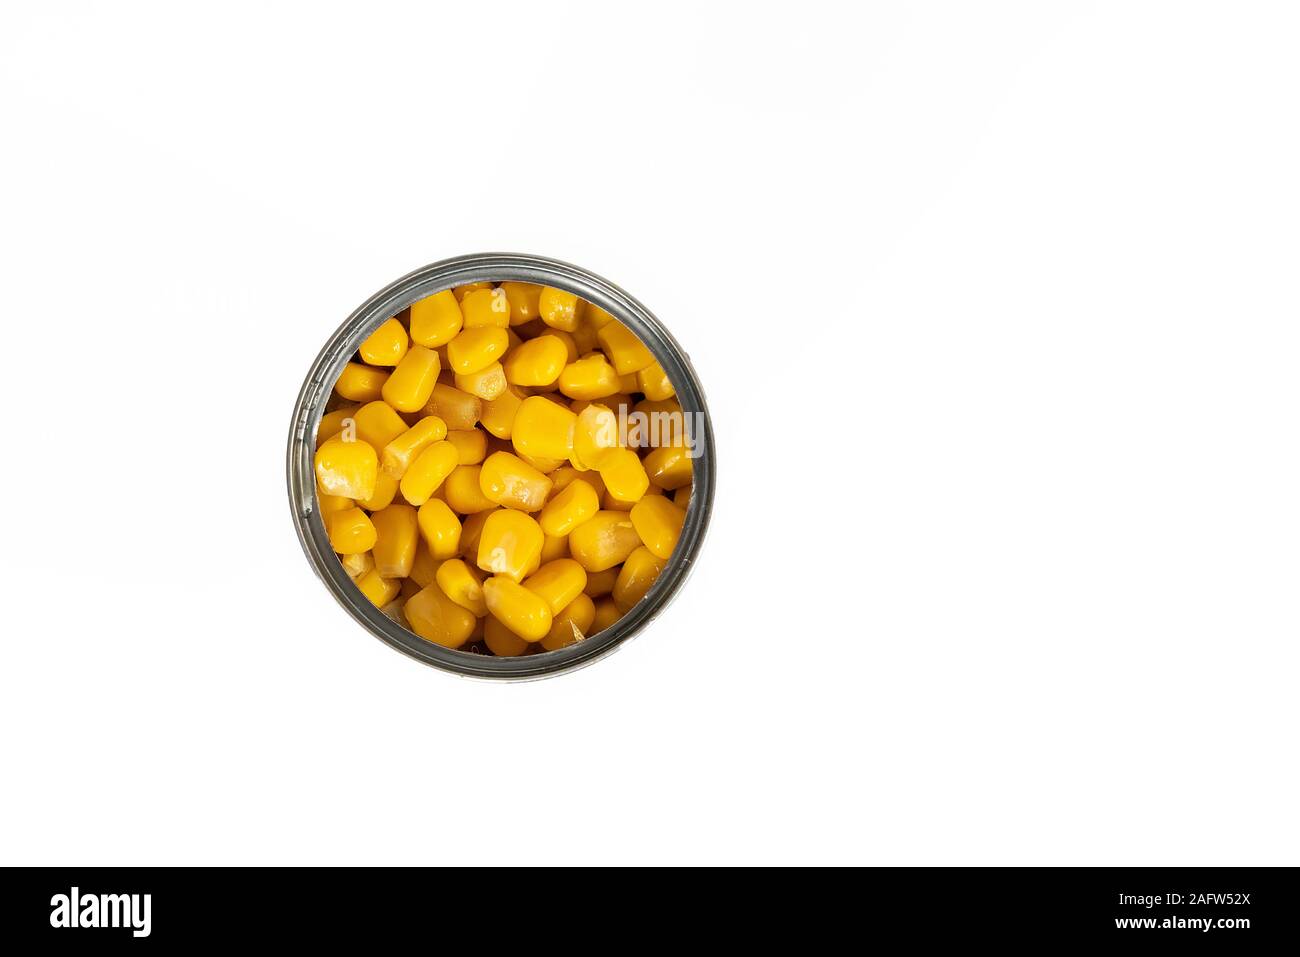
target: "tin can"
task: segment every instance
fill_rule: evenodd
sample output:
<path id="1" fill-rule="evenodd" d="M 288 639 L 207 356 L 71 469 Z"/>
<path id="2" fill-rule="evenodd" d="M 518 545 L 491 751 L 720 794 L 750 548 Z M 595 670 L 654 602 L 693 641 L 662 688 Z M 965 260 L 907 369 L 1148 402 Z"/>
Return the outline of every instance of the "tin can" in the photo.
<path id="1" fill-rule="evenodd" d="M 647 626 L 679 591 L 693 567 L 707 530 L 715 492 L 716 468 L 712 425 L 702 387 L 685 351 L 647 308 L 619 287 L 580 267 L 547 258 L 522 254 L 484 253 L 443 260 L 410 273 L 368 298 L 333 334 L 318 355 L 303 384 L 293 412 L 287 451 L 288 492 L 294 525 L 309 563 L 332 595 L 361 626 L 388 645 L 421 662 L 446 671 L 479 678 L 516 680 L 546 677 L 582 667 L 610 653 Z M 667 565 L 645 597 L 615 624 L 582 641 L 555 651 L 516 657 L 496 657 L 451 649 L 426 641 L 390 619 L 360 593 L 332 551 L 316 502 L 313 462 L 315 433 L 340 372 L 374 328 L 416 301 L 443 290 L 477 281 L 525 281 L 565 290 L 606 310 L 642 339 L 670 378 L 683 412 L 688 438 L 694 450 L 692 493 L 678 545 Z"/>

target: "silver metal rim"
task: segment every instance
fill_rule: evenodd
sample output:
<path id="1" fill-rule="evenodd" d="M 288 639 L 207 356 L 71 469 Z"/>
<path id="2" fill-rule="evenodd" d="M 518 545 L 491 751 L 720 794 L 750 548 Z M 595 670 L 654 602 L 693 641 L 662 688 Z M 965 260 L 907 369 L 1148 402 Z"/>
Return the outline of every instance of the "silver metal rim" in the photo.
<path id="1" fill-rule="evenodd" d="M 434 263 L 402 277 L 368 299 L 337 329 L 316 358 L 298 396 L 291 423 L 287 459 L 288 492 L 295 528 L 305 553 L 316 574 L 343 608 L 373 636 L 416 660 L 448 672 L 485 679 L 525 680 L 550 676 L 583 667 L 614 651 L 650 623 L 677 593 L 692 570 L 705 536 L 714 500 L 716 473 L 713 430 L 703 390 L 685 351 L 650 311 L 619 287 L 585 269 L 556 260 L 524 254 L 488 253 L 462 256 Z M 422 298 L 442 290 L 476 281 L 525 281 L 560 288 L 598 305 L 628 326 L 649 347 L 674 384 L 692 442 L 697 444 L 691 500 L 677 549 L 651 590 L 631 611 L 610 628 L 565 649 L 521 657 L 494 657 L 449 649 L 421 639 L 387 617 L 358 591 L 332 550 L 321 519 L 315 507 L 314 435 L 336 378 L 366 337 L 383 321 Z"/>

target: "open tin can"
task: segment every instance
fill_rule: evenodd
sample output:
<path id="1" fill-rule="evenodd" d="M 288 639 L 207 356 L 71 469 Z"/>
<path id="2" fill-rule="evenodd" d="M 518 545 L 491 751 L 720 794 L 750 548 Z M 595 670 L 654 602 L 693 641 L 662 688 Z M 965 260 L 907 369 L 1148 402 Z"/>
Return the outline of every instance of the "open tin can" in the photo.
<path id="1" fill-rule="evenodd" d="M 714 499 L 716 470 L 713 432 L 704 393 L 685 351 L 647 308 L 619 287 L 580 267 L 538 256 L 488 252 L 447 259 L 412 272 L 371 296 L 335 331 L 317 357 L 301 388 L 293 413 L 287 452 L 288 491 L 295 529 L 311 566 L 333 596 L 366 630 L 395 649 L 439 669 L 473 677 L 517 680 L 544 677 L 579 668 L 613 651 L 652 621 L 683 585 L 696 560 L 706 532 Z M 652 352 L 673 384 L 694 453 L 692 491 L 685 521 L 676 550 L 648 593 L 613 625 L 566 648 L 518 657 L 498 657 L 452 649 L 425 640 L 383 614 L 354 584 L 331 547 L 317 504 L 313 461 L 316 431 L 339 375 L 367 337 L 382 323 L 420 299 L 450 288 L 480 281 L 534 283 L 567 291 L 607 311 L 633 331 Z"/>

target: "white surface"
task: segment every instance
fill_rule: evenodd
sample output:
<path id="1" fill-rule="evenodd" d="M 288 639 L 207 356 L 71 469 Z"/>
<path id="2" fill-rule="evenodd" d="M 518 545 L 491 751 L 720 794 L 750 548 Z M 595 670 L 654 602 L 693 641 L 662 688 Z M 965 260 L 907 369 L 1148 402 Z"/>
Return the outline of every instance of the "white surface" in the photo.
<path id="1" fill-rule="evenodd" d="M 1297 255 L 1300 251 L 1297 22 L 1285 5 L 876 5 L 864 14 L 805 2 L 780 10 L 529 4 L 365 7 L 365 15 L 310 4 L 77 6 L 26 2 L 0 12 L 0 303 L 15 344 L 6 367 L 3 665 L 0 669 L 0 860 L 4 863 L 727 862 L 1296 864 L 1300 499 Z M 582 264 L 626 286 L 677 332 L 713 401 L 721 475 L 712 533 L 687 590 L 653 629 L 594 668 L 542 683 L 498 687 L 443 675 L 393 653 L 352 624 L 310 572 L 289 522 L 282 469 L 289 414 L 303 375 L 327 334 L 366 296 L 408 270 L 451 254 L 495 249 L 539 252 Z"/>

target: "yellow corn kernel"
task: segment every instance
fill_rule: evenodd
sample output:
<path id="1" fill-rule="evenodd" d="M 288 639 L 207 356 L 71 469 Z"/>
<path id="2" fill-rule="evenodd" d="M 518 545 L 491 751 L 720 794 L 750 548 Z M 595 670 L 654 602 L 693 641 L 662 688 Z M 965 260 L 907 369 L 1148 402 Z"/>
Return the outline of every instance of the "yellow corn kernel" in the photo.
<path id="1" fill-rule="evenodd" d="M 370 517 L 377 534 L 377 538 L 372 550 L 377 570 L 383 578 L 404 578 L 409 575 L 414 562 L 418 540 L 417 515 L 415 508 L 405 504 L 394 504 L 373 513 Z"/>
<path id="2" fill-rule="evenodd" d="M 588 401 L 607 397 L 619 392 L 621 386 L 620 379 L 613 367 L 602 354 L 596 353 L 566 365 L 558 378 L 558 389 L 565 395 L 573 399 Z"/>
<path id="3" fill-rule="evenodd" d="M 607 491 L 602 498 L 601 505 L 602 509 L 618 511 L 630 513 L 631 508 L 637 503 L 630 501 L 624 501 L 617 498 Z"/>
<path id="4" fill-rule="evenodd" d="M 677 489 L 692 482 L 693 466 L 687 450 L 683 445 L 669 445 L 654 449 L 646 455 L 643 465 L 649 480 L 662 489 L 671 490 Z"/>
<path id="5" fill-rule="evenodd" d="M 537 570 L 522 582 L 524 587 L 546 600 L 553 614 L 557 614 L 584 591 L 587 577 L 585 569 L 574 560 L 565 558 L 553 561 L 540 566 Z"/>
<path id="6" fill-rule="evenodd" d="M 518 457 L 538 471 L 545 475 L 549 475 L 564 465 L 564 460 L 533 456 L 520 452 L 516 448 L 515 452 Z"/>
<path id="7" fill-rule="evenodd" d="M 484 642 L 494 655 L 501 657 L 511 657 L 523 655 L 532 647 L 531 643 L 515 634 L 504 624 L 494 617 L 486 617 L 484 621 Z"/>
<path id="8" fill-rule="evenodd" d="M 627 502 L 638 502 L 646 492 L 650 483 L 646 470 L 637 454 L 629 448 L 612 449 L 603 459 L 599 471 L 608 493 L 618 499 Z"/>
<path id="9" fill-rule="evenodd" d="M 661 365 L 656 361 L 636 373 L 639 391 L 645 394 L 647 399 L 654 401 L 662 401 L 672 398 L 675 394 L 675 390 L 670 380 Z"/>
<path id="10" fill-rule="evenodd" d="M 566 364 L 576 362 L 580 355 L 575 338 L 568 332 L 553 328 L 549 328 L 546 334 L 559 339 L 563 342 L 566 348 Z"/>
<path id="11" fill-rule="evenodd" d="M 423 417 L 412 426 L 384 446 L 381 457 L 382 471 L 396 479 L 400 479 L 416 456 L 433 443 L 445 439 L 448 433 L 445 422 L 437 416 L 430 415 Z"/>
<path id="12" fill-rule="evenodd" d="M 511 351 L 503 363 L 508 381 L 513 385 L 527 387 L 546 387 L 556 382 L 568 361 L 568 349 L 566 343 L 556 335 L 542 335 L 522 343 Z"/>
<path id="13" fill-rule="evenodd" d="M 495 574 L 508 576 L 518 583 L 539 563 L 545 535 L 535 520 L 526 514 L 510 509 L 503 509 L 490 513 L 483 526 L 479 538 L 476 564 L 480 569 Z"/>
<path id="14" fill-rule="evenodd" d="M 326 440 L 315 453 L 314 462 L 315 472 L 319 487 L 324 493 L 355 499 L 368 499 L 373 495 L 378 473 L 378 458 L 373 447 L 362 441 L 347 441 L 337 436 Z"/>
<path id="15" fill-rule="evenodd" d="M 617 579 L 619 567 L 612 567 L 598 572 L 589 572 L 587 584 L 583 592 L 593 599 L 610 594 Z"/>
<path id="16" fill-rule="evenodd" d="M 326 440 L 340 433 L 344 426 L 345 420 L 352 419 L 360 406 L 353 404 L 338 408 L 325 414 L 318 425 L 316 435 L 315 447 L 319 448 Z"/>
<path id="17" fill-rule="evenodd" d="M 601 327 L 598 332 L 598 338 L 607 356 L 620 376 L 637 372 L 654 362 L 653 354 L 638 337 L 621 322 L 614 320 Z"/>
<path id="18" fill-rule="evenodd" d="M 612 597 L 619 610 L 625 614 L 644 597 L 654 583 L 665 566 L 665 561 L 659 558 L 646 547 L 642 546 L 631 553 L 623 564 L 612 592 Z"/>
<path id="19" fill-rule="evenodd" d="M 486 455 L 486 434 L 476 429 L 470 430 L 454 430 L 447 433 L 447 440 L 457 448 L 459 465 L 472 465 L 481 463 Z"/>
<path id="20" fill-rule="evenodd" d="M 436 560 L 450 559 L 459 553 L 462 526 L 456 515 L 445 501 L 431 498 L 419 507 L 417 519 L 420 534 L 432 557 Z"/>
<path id="21" fill-rule="evenodd" d="M 510 305 L 510 324 L 515 327 L 539 318 L 539 300 L 542 288 L 532 283 L 516 282 L 503 282 L 500 287 L 505 294 Z"/>
<path id="22" fill-rule="evenodd" d="M 403 497 L 412 505 L 421 506 L 427 501 L 458 465 L 458 453 L 451 443 L 444 440 L 431 444 L 412 462 L 401 479 L 400 486 Z"/>
<path id="23" fill-rule="evenodd" d="M 687 513 L 662 495 L 646 495 L 631 508 L 629 515 L 638 534 L 645 546 L 657 557 L 663 560 L 670 558 L 677 544 Z"/>
<path id="24" fill-rule="evenodd" d="M 338 511 L 322 516 L 331 546 L 335 552 L 342 554 L 354 554 L 370 551 L 375 544 L 377 536 L 375 526 L 363 510 L 355 506 L 348 509 Z"/>
<path id="25" fill-rule="evenodd" d="M 559 536 L 545 535 L 543 547 L 539 560 L 543 564 L 557 559 L 569 557 L 567 536 Z"/>
<path id="26" fill-rule="evenodd" d="M 449 648 L 458 648 L 465 644 L 476 628 L 477 619 L 472 612 L 456 603 L 443 593 L 435 581 L 407 600 L 404 611 L 411 630 L 424 639 Z"/>
<path id="27" fill-rule="evenodd" d="M 485 497 L 498 504 L 527 512 L 537 512 L 543 507 L 552 487 L 551 480 L 544 474 L 517 456 L 507 452 L 497 452 L 488 457 L 482 465 L 480 475 L 480 489 Z"/>
<path id="28" fill-rule="evenodd" d="M 589 635 L 594 635 L 616 623 L 623 616 L 612 598 L 605 597 L 595 602 L 594 618 Z"/>
<path id="29" fill-rule="evenodd" d="M 436 580 L 439 587 L 448 598 L 478 617 L 487 616 L 487 609 L 482 590 L 482 576 L 477 569 L 457 557 L 441 563 L 436 574 Z"/>
<path id="30" fill-rule="evenodd" d="M 481 483 L 481 466 L 473 466 L 458 466 L 446 480 L 444 484 L 444 496 L 448 504 L 458 513 L 464 515 L 472 515 L 497 508 L 497 503 L 483 494 Z"/>
<path id="31" fill-rule="evenodd" d="M 579 301 L 576 295 L 551 287 L 544 287 L 539 295 L 539 316 L 549 326 L 566 331 L 571 331 L 576 328 L 580 318 Z"/>
<path id="32" fill-rule="evenodd" d="M 596 329 L 583 321 L 570 335 L 574 343 L 575 350 L 577 355 L 586 355 L 600 348 Z"/>
<path id="33" fill-rule="evenodd" d="M 557 650 L 583 640 L 593 624 L 595 613 L 595 605 L 591 598 L 585 594 L 580 594 L 563 609 L 554 615 L 551 629 L 541 641 L 542 647 L 546 650 Z"/>
<path id="34" fill-rule="evenodd" d="M 483 582 L 483 591 L 488 611 L 512 632 L 530 642 L 538 642 L 549 633 L 553 619 L 552 611 L 545 599 L 522 586 L 513 578 L 498 574 Z"/>
<path id="35" fill-rule="evenodd" d="M 508 344 L 508 335 L 504 328 L 490 326 L 484 327 L 466 328 L 447 345 L 447 354 L 450 366 L 454 373 L 461 375 L 467 375 L 480 371 L 495 363 L 505 354 Z"/>
<path id="36" fill-rule="evenodd" d="M 569 535 L 570 555 L 588 572 L 599 572 L 621 563 L 642 543 L 627 513 L 613 510 L 601 510 L 586 522 L 576 527 Z"/>
<path id="37" fill-rule="evenodd" d="M 436 571 L 440 563 L 433 555 L 422 539 L 417 545 L 416 555 L 408 578 L 415 583 L 417 590 L 426 586 L 435 579 Z"/>
<path id="38" fill-rule="evenodd" d="M 415 412 L 421 410 L 429 400 L 434 387 L 438 380 L 440 362 L 437 352 L 419 345 L 411 347 L 383 386 L 382 396 L 393 408 L 403 412 Z"/>
<path id="39" fill-rule="evenodd" d="M 390 318 L 380 325 L 361 345 L 359 351 L 364 362 L 376 366 L 396 366 L 405 355 L 409 345 L 409 339 L 406 330 L 398 319 Z"/>
<path id="40" fill-rule="evenodd" d="M 601 329 L 607 324 L 614 321 L 614 317 L 606 311 L 592 303 L 588 302 L 585 307 L 583 317 L 586 324 L 597 330 Z"/>
<path id="41" fill-rule="evenodd" d="M 596 492 L 599 499 L 604 496 L 605 490 L 604 484 L 597 471 L 582 471 L 570 465 L 566 465 L 549 474 L 554 484 L 552 495 L 557 494 L 578 478 L 588 483 Z"/>
<path id="42" fill-rule="evenodd" d="M 484 401 L 481 419 L 481 423 L 486 430 L 494 436 L 501 439 L 509 439 L 512 434 L 514 418 L 525 396 L 516 387 L 508 385 L 496 399 Z"/>
<path id="43" fill-rule="evenodd" d="M 365 597 L 378 607 L 382 608 L 398 596 L 401 587 L 399 581 L 387 579 L 380 576 L 377 569 L 372 569 L 355 580 L 355 584 Z"/>
<path id="44" fill-rule="evenodd" d="M 376 511 L 388 507 L 396 497 L 398 490 L 398 482 L 386 473 L 381 472 L 377 475 L 374 494 L 370 498 L 358 500 L 357 504 L 369 511 Z"/>
<path id="45" fill-rule="evenodd" d="M 390 377 L 391 370 L 374 368 L 359 363 L 349 362 L 344 368 L 335 385 L 336 392 L 341 396 L 354 402 L 367 402 L 381 398 L 383 388 Z"/>
<path id="46" fill-rule="evenodd" d="M 439 416 L 450 430 L 465 430 L 473 428 L 481 415 L 482 401 L 477 397 L 444 383 L 439 382 L 433 389 L 429 400 L 424 409 L 425 413 Z"/>
<path id="47" fill-rule="evenodd" d="M 355 504 L 352 499 L 342 496 L 325 494 L 317 485 L 317 509 L 323 515 L 333 512 L 344 510 L 351 507 Z"/>
<path id="48" fill-rule="evenodd" d="M 420 300 L 410 306 L 410 337 L 414 343 L 429 348 L 434 348 L 448 344 L 463 328 L 463 315 L 458 301 L 452 291 L 446 290 Z"/>
<path id="49" fill-rule="evenodd" d="M 619 376 L 619 383 L 621 392 L 630 394 L 639 390 L 640 384 L 638 377 L 639 373 L 630 373 Z"/>
<path id="50" fill-rule="evenodd" d="M 548 458 L 562 462 L 568 459 L 573 451 L 574 432 L 577 418 L 568 408 L 541 396 L 530 396 L 521 402 L 513 424 L 511 440 L 517 452 L 535 458 Z"/>
<path id="51" fill-rule="evenodd" d="M 569 483 L 563 491 L 552 496 L 539 514 L 539 524 L 548 536 L 563 537 L 569 535 L 574 528 L 591 518 L 600 508 L 600 500 L 592 486 L 581 478 Z"/>
<path id="52" fill-rule="evenodd" d="M 484 290 L 491 291 L 493 287 L 493 283 L 488 281 L 478 281 L 454 287 L 453 291 L 457 300 L 461 301 L 472 292 L 479 290 Z"/>
<path id="53" fill-rule="evenodd" d="M 363 553 L 341 554 L 341 563 L 350 577 L 356 579 L 368 572 L 376 566 L 371 552 L 361 552 Z"/>
<path id="54" fill-rule="evenodd" d="M 454 379 L 455 387 L 482 400 L 489 401 L 500 397 L 509 386 L 501 363 L 494 363 L 486 368 L 468 375 L 456 374 Z"/>
<path id="55" fill-rule="evenodd" d="M 356 437 L 367 443 L 377 451 L 383 449 L 394 439 L 407 431 L 407 424 L 394 409 L 381 399 L 364 404 L 354 415 Z"/>
<path id="56" fill-rule="evenodd" d="M 612 409 L 602 404 L 589 404 L 577 414 L 574 431 L 572 462 L 584 469 L 599 469 L 619 446 L 619 430 L 618 419 Z"/>
<path id="57" fill-rule="evenodd" d="M 672 497 L 673 503 L 683 510 L 688 508 L 690 500 L 692 487 L 689 483 L 678 488 L 674 493 Z"/>
<path id="58" fill-rule="evenodd" d="M 478 549 L 483 528 L 489 516 L 501 508 L 490 502 L 490 508 L 482 511 L 467 515 L 463 523 L 461 539 L 460 556 L 472 563 L 477 564 Z"/>
<path id="59" fill-rule="evenodd" d="M 511 315 L 511 307 L 506 293 L 502 290 L 489 288 L 471 291 L 461 301 L 461 307 L 464 317 L 464 326 L 466 330 L 477 328 L 496 327 L 504 329 L 508 327 Z"/>

